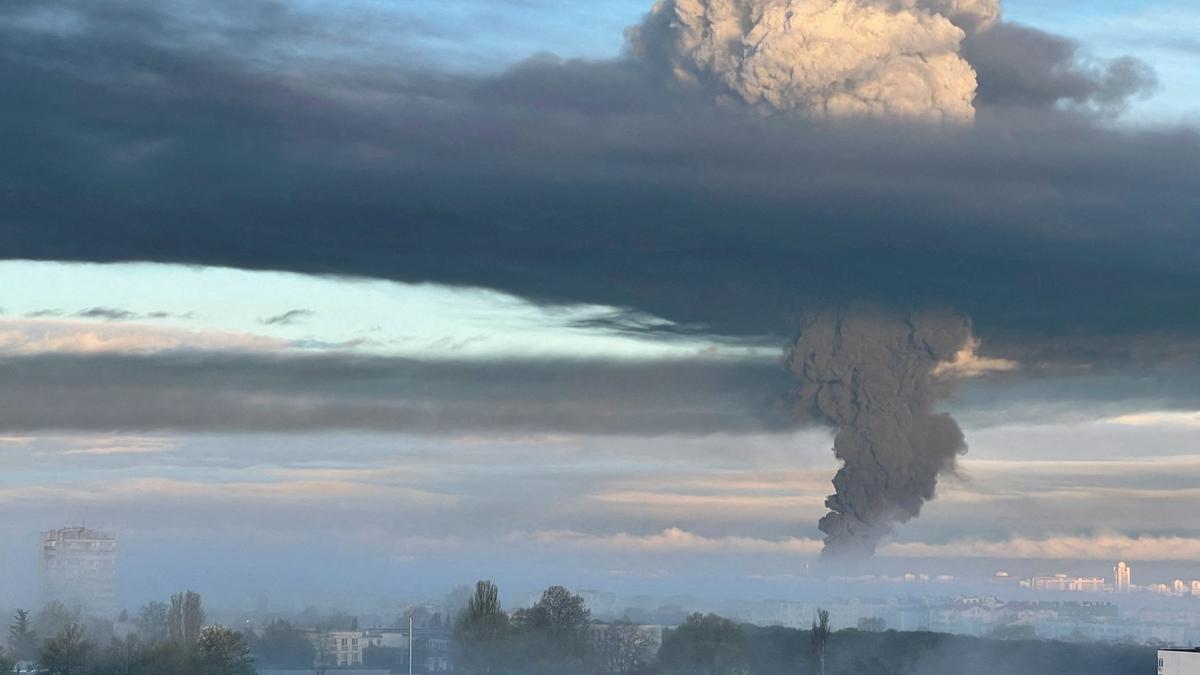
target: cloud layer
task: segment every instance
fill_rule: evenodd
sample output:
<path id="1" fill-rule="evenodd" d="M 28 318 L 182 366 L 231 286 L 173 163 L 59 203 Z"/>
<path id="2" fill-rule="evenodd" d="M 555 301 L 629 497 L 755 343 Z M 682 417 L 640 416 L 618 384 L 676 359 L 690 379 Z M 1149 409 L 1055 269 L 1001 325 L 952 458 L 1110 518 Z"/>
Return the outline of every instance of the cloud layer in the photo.
<path id="1" fill-rule="evenodd" d="M 48 354 L 0 359 L 0 429 L 164 429 L 196 431 L 362 429 L 437 434 L 476 432 L 564 431 L 578 433 L 656 435 L 666 433 L 699 434 L 779 428 L 789 425 L 773 404 L 786 389 L 784 371 L 776 363 L 705 358 L 650 361 L 556 360 L 445 360 L 429 362 L 337 354 L 321 356 L 249 354 L 181 351 L 149 355 Z"/>
<path id="2" fill-rule="evenodd" d="M 232 20 L 195 26 L 197 13 L 176 13 L 172 5 L 131 3 L 119 16 L 87 3 L 62 0 L 51 7 L 12 3 L 0 15 L 0 81 L 27 93 L 2 112 L 9 169 L 0 169 L 0 238 L 8 255 L 41 259 L 152 260 L 371 276 L 495 288 L 545 302 L 577 302 L 622 307 L 722 335 L 788 335 L 801 313 L 854 300 L 904 308 L 937 305 L 970 315 L 990 357 L 1071 346 L 1076 355 L 1147 339 L 1180 339 L 1200 334 L 1196 233 L 1199 141 L 1191 129 L 1121 130 L 1095 118 L 1149 86 L 1141 65 L 1084 61 L 1068 41 L 993 20 L 988 12 L 894 10 L 961 24 L 993 24 L 987 31 L 969 27 L 961 49 L 980 75 L 977 124 L 959 131 L 912 128 L 887 122 L 829 125 L 762 117 L 668 85 L 648 62 L 630 57 L 601 63 L 537 58 L 496 76 L 464 76 L 338 60 L 336 33 L 298 30 L 312 19 L 280 5 L 258 14 L 249 5 Z M 265 46 L 313 55 L 287 65 L 258 52 Z M 89 107 L 63 105 L 83 96 Z M 61 21 L 35 21 L 47 12 Z"/>

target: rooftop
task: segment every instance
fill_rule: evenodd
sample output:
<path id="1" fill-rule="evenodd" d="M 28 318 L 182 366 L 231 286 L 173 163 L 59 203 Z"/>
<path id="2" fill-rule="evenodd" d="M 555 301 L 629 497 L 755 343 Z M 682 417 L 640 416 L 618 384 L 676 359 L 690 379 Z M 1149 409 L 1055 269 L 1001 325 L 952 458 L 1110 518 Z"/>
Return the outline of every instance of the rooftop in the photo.
<path id="1" fill-rule="evenodd" d="M 46 538 L 77 539 L 100 540 L 111 540 L 115 539 L 115 533 L 91 529 L 86 527 L 75 526 L 41 532 L 41 537 Z"/>

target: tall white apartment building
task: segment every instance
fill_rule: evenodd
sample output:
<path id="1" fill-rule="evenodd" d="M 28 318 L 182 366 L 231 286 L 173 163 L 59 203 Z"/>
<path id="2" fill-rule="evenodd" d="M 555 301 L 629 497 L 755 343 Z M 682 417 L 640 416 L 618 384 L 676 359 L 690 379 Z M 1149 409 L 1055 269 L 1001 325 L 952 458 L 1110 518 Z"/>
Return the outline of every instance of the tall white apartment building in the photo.
<path id="1" fill-rule="evenodd" d="M 1130 591 L 1131 587 L 1131 567 L 1124 562 L 1118 562 L 1114 569 L 1114 590 L 1119 593 L 1126 593 Z"/>
<path id="2" fill-rule="evenodd" d="M 115 534 L 82 527 L 67 527 L 41 533 L 39 555 L 42 589 L 45 600 L 58 600 L 71 609 L 80 609 L 96 616 L 111 616 L 117 610 L 117 544 Z"/>

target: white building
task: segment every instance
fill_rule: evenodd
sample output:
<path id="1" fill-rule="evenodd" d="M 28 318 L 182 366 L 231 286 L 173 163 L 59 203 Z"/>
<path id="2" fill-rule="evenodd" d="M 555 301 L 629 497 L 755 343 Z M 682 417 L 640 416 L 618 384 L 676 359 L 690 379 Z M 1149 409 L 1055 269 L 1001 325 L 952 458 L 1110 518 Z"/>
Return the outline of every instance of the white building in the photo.
<path id="1" fill-rule="evenodd" d="M 1105 587 L 1105 579 L 1096 577 L 1071 577 L 1065 574 L 1060 573 L 1050 577 L 1033 577 L 1030 581 L 1030 585 L 1034 590 L 1043 591 L 1074 592 L 1102 592 Z"/>
<path id="2" fill-rule="evenodd" d="M 116 565 L 117 545 L 114 533 L 94 530 L 83 527 L 68 527 L 41 533 L 39 556 L 43 596 L 48 600 L 59 600 L 72 609 L 79 608 L 90 614 L 107 617 L 115 613 L 117 606 L 117 570 Z"/>
<path id="3" fill-rule="evenodd" d="M 363 651 L 370 643 L 371 638 L 366 632 L 359 630 L 351 631 L 329 631 L 313 634 L 310 638 L 316 652 L 319 665 L 342 667 L 354 667 L 363 665 Z"/>
<path id="4" fill-rule="evenodd" d="M 1131 589 L 1131 568 L 1124 562 L 1118 562 L 1114 569 L 1114 590 L 1119 593 L 1128 593 Z"/>
<path id="5" fill-rule="evenodd" d="M 1192 650 L 1159 650 L 1157 675 L 1200 675 L 1200 651 Z"/>

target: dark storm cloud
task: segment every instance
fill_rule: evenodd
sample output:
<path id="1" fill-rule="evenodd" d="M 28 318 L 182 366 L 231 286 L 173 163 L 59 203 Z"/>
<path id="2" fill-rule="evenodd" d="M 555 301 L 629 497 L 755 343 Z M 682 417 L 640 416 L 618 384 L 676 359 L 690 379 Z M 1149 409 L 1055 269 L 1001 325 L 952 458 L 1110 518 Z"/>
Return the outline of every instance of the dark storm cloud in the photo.
<path id="1" fill-rule="evenodd" d="M 94 307 L 76 313 L 76 317 L 108 320 L 110 321 L 131 320 L 139 317 L 138 313 L 127 310 L 117 308 L 103 307 Z"/>
<path id="2" fill-rule="evenodd" d="M 175 316 L 185 317 L 188 315 L 176 315 L 163 311 L 154 311 L 146 313 L 142 313 L 126 309 L 114 307 L 94 307 L 78 311 L 74 315 L 75 317 L 108 321 L 130 321 L 144 319 L 162 319 L 171 318 Z M 42 310 L 25 315 L 31 318 L 40 318 L 60 316 L 61 312 L 57 310 Z"/>
<path id="3" fill-rule="evenodd" d="M 781 429 L 786 421 L 771 416 L 776 398 L 787 386 L 779 364 L 704 358 L 649 362 L 557 361 L 452 361 L 420 362 L 403 359 L 346 357 L 272 357 L 207 353 L 179 353 L 148 356 L 36 356 L 0 360 L 0 429 L 8 431 L 51 429 L 109 430 L 122 429 L 158 429 L 202 431 L 292 431 L 342 428 L 436 434 L 478 431 L 594 433 L 616 435 L 696 434 Z"/>
<path id="4" fill-rule="evenodd" d="M 981 78 L 979 121 L 970 129 L 905 127 L 874 123 L 823 124 L 753 115 L 676 91 L 630 60 L 593 63 L 539 57 L 495 77 L 463 77 L 330 58 L 331 30 L 311 31 L 283 5 L 238 5 L 236 21 L 205 25 L 203 32 L 156 4 L 126 4 L 120 12 L 85 3 L 36 4 L 70 13 L 69 33 L 20 19 L 34 4 L 17 3 L 0 12 L 0 86 L 22 93 L 0 109 L 1 148 L 8 159 L 0 168 L 0 251 L 11 257 L 104 261 L 155 260 L 492 287 L 538 300 L 604 304 L 729 336 L 785 335 L 801 314 L 853 301 L 897 307 L 941 306 L 969 315 L 990 354 L 1021 354 L 1036 361 L 1067 344 L 1088 345 L 1098 359 L 1144 355 L 1128 346 L 1151 335 L 1177 345 L 1200 333 L 1200 230 L 1200 139 L 1190 130 L 1121 131 L 1094 121 L 1093 110 L 1112 109 L 1149 87 L 1149 75 L 1136 62 L 1082 63 L 1069 42 L 1011 25 L 969 45 Z M 291 40 L 302 47 L 293 61 L 276 56 Z"/>
<path id="5" fill-rule="evenodd" d="M 1131 98 L 1149 96 L 1157 86 L 1156 74 L 1147 64 L 1129 56 L 1106 61 L 1080 61 L 1080 44 L 1068 39 L 1025 26 L 1013 24 L 999 24 L 991 29 L 970 36 L 965 44 L 965 56 L 976 68 L 979 81 L 978 105 L 1047 107 L 1063 103 L 1107 113 L 1118 112 Z"/>
<path id="6" fill-rule="evenodd" d="M 286 432 L 342 429 L 440 435 L 478 432 L 553 433 L 617 436 L 696 435 L 784 431 L 819 421 L 820 415 L 795 418 L 790 396 L 797 383 L 775 360 L 742 360 L 710 355 L 658 361 L 548 360 L 439 360 L 426 362 L 397 358 L 327 355 L 286 356 L 216 352 L 171 352 L 148 355 L 43 354 L 0 359 L 0 431 L 17 432 L 72 429 L 90 431 L 142 430 Z M 1126 370 L 1066 372 L 1038 370 L 1004 374 L 960 385 L 945 407 L 976 429 L 1000 425 L 1074 422 L 1151 410 L 1195 410 L 1200 404 L 1197 368 L 1165 366 L 1140 373 Z"/>

